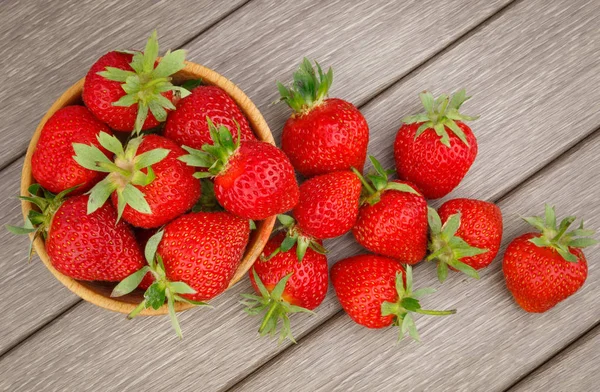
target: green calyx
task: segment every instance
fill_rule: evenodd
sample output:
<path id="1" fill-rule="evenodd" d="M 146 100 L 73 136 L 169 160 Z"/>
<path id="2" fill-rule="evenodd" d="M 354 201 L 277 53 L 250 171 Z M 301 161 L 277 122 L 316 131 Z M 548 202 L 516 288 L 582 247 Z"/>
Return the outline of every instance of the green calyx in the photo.
<path id="1" fill-rule="evenodd" d="M 398 341 L 402 340 L 406 333 L 416 341 L 421 341 L 411 313 L 440 316 L 450 315 L 456 313 L 456 309 L 443 311 L 422 309 L 419 300 L 423 296 L 434 293 L 436 289 L 428 288 L 423 288 L 413 291 L 413 280 L 412 267 L 408 265 L 406 267 L 406 285 L 400 272 L 396 274 L 395 287 L 398 294 L 398 300 L 395 302 L 384 301 L 381 306 L 381 312 L 383 316 L 387 316 L 391 315 L 395 316 L 394 324 L 400 328 Z"/>
<path id="2" fill-rule="evenodd" d="M 280 100 L 286 102 L 294 112 L 301 115 L 307 113 L 313 108 L 321 104 L 326 97 L 333 81 L 333 71 L 330 67 L 325 75 L 319 64 L 315 61 L 317 73 L 308 59 L 304 58 L 298 69 L 293 75 L 293 81 L 290 87 L 285 86 L 279 82 L 277 84 L 280 94 Z"/>
<path id="3" fill-rule="evenodd" d="M 475 269 L 461 261 L 462 258 L 474 256 L 488 252 L 489 250 L 470 246 L 469 244 L 460 237 L 455 235 L 460 226 L 461 213 L 457 213 L 450 216 L 446 222 L 442 225 L 441 219 L 435 209 L 428 207 L 428 221 L 430 229 L 429 255 L 426 260 L 428 261 L 437 260 L 437 272 L 439 281 L 443 283 L 446 279 L 448 274 L 448 266 L 452 267 L 475 279 L 479 279 L 479 275 Z"/>
<path id="4" fill-rule="evenodd" d="M 379 162 L 372 156 L 368 156 L 375 170 L 374 172 L 366 175 L 366 179 L 357 169 L 353 168 L 351 169 L 359 178 L 363 186 L 360 205 L 366 204 L 373 205 L 379 202 L 383 193 L 388 190 L 393 190 L 421 195 L 414 188 L 406 184 L 403 184 L 388 180 L 389 175 L 393 174 L 395 170 L 385 170 Z"/>
<path id="5" fill-rule="evenodd" d="M 216 126 L 208 116 L 206 119 L 213 144 L 204 144 L 200 150 L 186 146 L 182 146 L 189 154 L 177 158 L 184 162 L 189 166 L 207 168 L 208 172 L 197 172 L 193 175 L 197 178 L 204 178 L 213 177 L 223 172 L 227 169 L 229 160 L 237 151 L 240 145 L 241 133 L 239 125 L 236 121 L 238 134 L 237 141 L 234 142 L 230 131 L 225 125 Z"/>
<path id="6" fill-rule="evenodd" d="M 128 107 L 138 103 L 138 110 L 134 128 L 135 132 L 139 134 L 150 110 L 158 122 L 165 122 L 167 115 L 166 110 L 174 110 L 175 106 L 170 100 L 161 94 L 172 91 L 182 97 L 189 95 L 189 91 L 183 87 L 175 86 L 171 83 L 171 76 L 185 67 L 185 50 L 168 51 L 155 67 L 156 62 L 158 58 L 159 48 L 156 31 L 153 32 L 147 42 L 144 52 L 126 52 L 134 55 L 130 64 L 133 71 L 125 70 L 113 67 L 108 67 L 97 74 L 109 80 L 123 83 L 122 87 L 126 94 L 117 101 L 113 102 L 113 106 L 119 106 Z"/>
<path id="7" fill-rule="evenodd" d="M 27 201 L 38 207 L 39 211 L 34 209 L 30 210 L 26 218 L 22 227 L 10 225 L 5 226 L 8 231 L 17 235 L 32 234 L 28 253 L 29 261 L 33 254 L 33 242 L 40 236 L 45 240 L 53 217 L 55 213 L 62 204 L 66 196 L 71 192 L 77 188 L 77 186 L 67 189 L 55 195 L 42 187 L 38 184 L 32 184 L 28 189 L 29 196 L 19 196 L 19 199 Z M 39 196 L 40 190 L 44 196 Z"/>
<path id="8" fill-rule="evenodd" d="M 470 146 L 463 131 L 456 123 L 456 121 L 469 121 L 476 120 L 479 116 L 470 116 L 459 113 L 459 109 L 464 102 L 471 98 L 466 96 L 466 91 L 462 88 L 450 97 L 446 94 L 442 94 L 438 98 L 434 98 L 430 92 L 424 91 L 419 95 L 422 103 L 425 109 L 425 112 L 403 118 L 402 121 L 407 124 L 418 123 L 422 123 L 417 130 L 415 135 L 415 139 L 428 129 L 433 129 L 440 138 L 441 143 L 450 148 L 449 136 L 446 128 L 450 129 L 465 145 Z"/>
<path id="9" fill-rule="evenodd" d="M 144 300 L 128 315 L 128 319 L 132 319 L 138 315 L 141 311 L 147 308 L 159 309 L 166 301 L 168 308 L 172 326 L 179 337 L 182 338 L 182 332 L 175 311 L 175 301 L 185 302 L 197 306 L 209 306 L 205 302 L 193 301 L 181 296 L 185 294 L 193 294 L 197 292 L 184 282 L 170 282 L 166 276 L 164 264 L 161 256 L 157 254 L 157 249 L 165 231 L 160 230 L 148 240 L 145 249 L 145 258 L 148 264 L 132 274 L 119 283 L 112 291 L 111 297 L 119 297 L 130 293 L 138 287 L 147 273 L 151 273 L 154 279 L 154 283 L 148 287 L 144 294 Z"/>
<path id="10" fill-rule="evenodd" d="M 248 315 L 255 316 L 265 312 L 263 320 L 259 328 L 259 334 L 262 336 L 269 335 L 274 337 L 277 333 L 277 329 L 280 319 L 282 323 L 279 334 L 279 343 L 282 343 L 287 337 L 291 342 L 296 343 L 291 331 L 289 316 L 288 315 L 292 313 L 303 313 L 316 314 L 305 308 L 293 305 L 283 299 L 283 295 L 287 282 L 293 274 L 292 272 L 281 279 L 271 292 L 269 293 L 253 267 L 252 271 L 253 277 L 261 295 L 247 294 L 242 294 L 244 300 L 240 301 L 242 305 L 246 306 L 245 311 Z"/>
<path id="11" fill-rule="evenodd" d="M 563 219 L 558 226 L 555 213 L 555 208 L 545 203 L 545 217 L 522 217 L 525 221 L 540 231 L 542 235 L 538 237 L 532 238 L 529 241 L 540 247 L 549 247 L 555 249 L 567 262 L 578 262 L 577 256 L 571 252 L 570 248 L 585 248 L 597 244 L 599 241 L 591 237 L 595 234 L 595 230 L 584 229 L 583 220 L 581 221 L 580 225 L 577 229 L 567 232 L 568 227 L 578 218 L 573 216 L 569 216 Z"/>
<path id="12" fill-rule="evenodd" d="M 115 155 L 114 161 L 110 160 L 100 149 L 95 146 L 77 143 L 73 143 L 75 154 L 73 158 L 81 166 L 91 170 L 109 173 L 106 177 L 98 183 L 88 192 L 89 196 L 87 213 L 91 214 L 103 205 L 113 192 L 117 192 L 118 202 L 117 208 L 119 221 L 126 205 L 142 213 L 148 214 L 152 213 L 143 193 L 133 185 L 144 186 L 150 184 L 155 178 L 155 174 L 151 167 L 165 158 L 169 153 L 169 149 L 159 148 L 137 155 L 137 151 L 142 141 L 143 135 L 129 140 L 125 149 L 117 138 L 101 131 L 97 138 L 101 146 Z M 146 169 L 146 174 L 141 170 Z"/>
<path id="13" fill-rule="evenodd" d="M 289 252 L 296 244 L 296 255 L 299 262 L 302 262 L 306 252 L 309 248 L 318 253 L 322 254 L 326 254 L 329 252 L 315 239 L 302 233 L 301 229 L 297 225 L 295 219 L 287 215 L 281 214 L 277 216 L 277 218 L 280 224 L 276 231 L 281 230 L 286 230 L 286 236 L 279 247 L 269 255 L 265 257 L 261 256 L 261 261 L 266 261 L 272 258 L 281 252 Z"/>
<path id="14" fill-rule="evenodd" d="M 192 207 L 192 212 L 213 212 L 224 211 L 223 207 L 219 204 L 216 198 L 214 191 L 214 183 L 209 179 L 200 179 L 201 187 L 201 196 L 197 203 Z"/>

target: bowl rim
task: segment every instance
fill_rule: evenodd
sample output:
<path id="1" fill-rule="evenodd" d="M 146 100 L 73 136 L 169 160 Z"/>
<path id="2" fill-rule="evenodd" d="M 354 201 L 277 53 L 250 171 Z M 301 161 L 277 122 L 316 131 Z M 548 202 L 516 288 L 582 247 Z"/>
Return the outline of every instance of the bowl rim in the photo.
<path id="1" fill-rule="evenodd" d="M 186 61 L 183 69 L 174 75 L 174 80 L 179 81 L 190 79 L 202 79 L 205 84 L 214 85 L 223 89 L 237 104 L 248 120 L 253 131 L 259 140 L 275 145 L 273 136 L 264 118 L 256 106 L 242 90 L 229 80 L 215 71 L 196 63 Z M 84 300 L 100 307 L 116 312 L 129 314 L 138 304 L 107 296 L 98 289 L 94 289 L 90 282 L 79 281 L 62 274 L 53 267 L 45 248 L 44 240 L 38 236 L 33 243 L 33 249 L 53 276 L 72 292 Z M 20 192 L 21 196 L 28 196 L 28 188 L 34 181 L 31 171 L 31 159 L 39 138 L 42 129 L 48 120 L 55 112 L 64 107 L 80 101 L 85 78 L 81 78 L 64 92 L 52 105 L 40 121 L 29 143 L 22 170 Z M 261 253 L 271 233 L 277 217 L 273 216 L 258 222 L 244 255 L 226 291 L 239 281 L 247 272 Z M 163 305 L 160 309 L 145 309 L 139 314 L 145 316 L 168 315 L 167 305 Z M 27 217 L 29 212 L 33 207 L 31 203 L 25 200 L 21 200 L 22 216 Z M 183 311 L 194 306 L 190 304 L 176 301 L 175 306 L 176 311 Z M 30 239 L 34 238 L 31 233 Z"/>

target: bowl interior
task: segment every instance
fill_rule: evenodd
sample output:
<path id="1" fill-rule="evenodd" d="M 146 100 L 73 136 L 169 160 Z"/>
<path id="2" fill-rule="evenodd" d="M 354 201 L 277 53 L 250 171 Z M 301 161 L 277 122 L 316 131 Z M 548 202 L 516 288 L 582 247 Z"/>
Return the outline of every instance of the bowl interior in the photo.
<path id="1" fill-rule="evenodd" d="M 52 265 L 46 252 L 43 239 L 39 238 L 34 243 L 34 250 L 52 274 L 70 290 L 85 300 L 107 309 L 118 312 L 125 313 L 130 313 L 143 298 L 142 290 L 137 290 L 128 295 L 117 298 L 111 298 L 110 294 L 116 283 L 77 281 L 58 272 Z M 259 140 L 275 144 L 273 137 L 266 122 L 252 101 L 233 83 L 221 75 L 207 68 L 197 64 L 186 62 L 185 68 L 176 74 L 173 79 L 177 83 L 191 79 L 202 79 L 204 84 L 215 85 L 225 90 L 234 100 L 242 110 Z M 52 106 L 40 122 L 31 140 L 26 156 L 23 169 L 21 183 L 21 195 L 27 195 L 27 189 L 34 181 L 31 172 L 31 158 L 41 131 L 47 120 L 58 110 L 66 106 L 76 104 L 82 104 L 81 97 L 84 80 L 83 78 L 67 90 Z M 274 216 L 256 223 L 257 228 L 252 232 L 243 258 L 229 286 L 230 287 L 236 283 L 244 276 L 261 253 L 272 231 L 276 217 Z M 160 315 L 167 314 L 167 308 L 164 306 L 156 310 L 152 309 L 145 309 L 140 315 Z M 32 208 L 31 203 L 22 200 L 22 209 L 25 217 Z M 176 302 L 176 310 L 180 311 L 192 307 L 188 304 Z"/>

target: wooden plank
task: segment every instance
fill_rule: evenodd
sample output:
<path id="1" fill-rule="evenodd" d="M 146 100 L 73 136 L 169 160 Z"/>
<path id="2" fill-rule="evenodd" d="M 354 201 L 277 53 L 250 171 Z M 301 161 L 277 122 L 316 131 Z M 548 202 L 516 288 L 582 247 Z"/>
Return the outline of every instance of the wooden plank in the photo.
<path id="1" fill-rule="evenodd" d="M 529 392 L 533 391 L 556 392 L 566 391 L 577 392 L 584 392 L 597 390 L 600 383 L 600 375 L 598 368 L 600 361 L 600 327 L 596 327 L 555 357 L 521 381 L 508 391 L 513 392 Z"/>
<path id="2" fill-rule="evenodd" d="M 214 2 L 209 0 L 153 1 L 139 2 L 76 0 L 45 2 L 26 2 L 14 1 L 3 1 L 0 10 L 0 73 L 4 76 L 0 92 L 0 115 L 5 126 L 0 135 L 0 168 L 23 154 L 37 124 L 45 112 L 60 94 L 79 79 L 100 55 L 115 48 L 141 48 L 153 28 L 158 30 L 162 47 L 166 49 L 179 46 L 242 4 L 246 0 L 233 0 Z"/>
<path id="3" fill-rule="evenodd" d="M 284 348 L 255 338 L 256 320 L 247 319 L 236 305 L 239 292 L 250 290 L 246 280 L 234 290 L 216 301 L 217 307 L 224 309 L 221 316 L 215 313 L 194 311 L 182 316 L 187 338 L 175 347 L 169 339 L 164 343 L 161 338 L 170 336 L 165 320 L 148 320 L 136 321 L 137 328 L 124 321 L 121 316 L 110 314 L 86 304 L 77 307 L 40 334 L 27 341 L 28 345 L 56 328 L 63 331 L 56 336 L 57 348 L 69 344 L 93 346 L 92 350 L 104 350 L 113 344 L 117 335 L 122 349 L 114 349 L 122 353 L 132 353 L 112 357 L 111 362 L 94 362 L 94 367 L 107 366 L 107 371 L 120 367 L 144 368 L 150 355 L 140 355 L 140 350 L 147 350 L 177 357 L 179 349 L 196 356 L 189 361 L 189 377 L 196 381 L 201 380 L 208 390 L 230 385 Z M 261 61 L 270 61 L 262 70 L 276 70 L 277 74 L 288 77 L 303 52 L 308 52 L 315 40 L 326 39 L 331 43 L 341 44 L 348 35 L 358 42 L 376 43 L 375 49 L 388 61 L 402 57 L 402 53 L 413 53 L 414 57 L 399 64 L 400 72 L 406 72 L 447 43 L 489 16 L 504 3 L 499 1 L 484 5 L 479 2 L 449 2 L 441 5 L 432 1 L 427 3 L 413 4 L 414 9 L 398 8 L 393 15 L 397 28 L 389 31 L 385 42 L 381 42 L 379 31 L 371 28 L 380 19 L 385 19 L 391 10 L 384 8 L 377 14 L 370 8 L 366 18 L 362 6 L 356 6 L 345 17 L 356 22 L 343 30 L 317 37 L 308 35 L 310 39 L 306 42 L 291 28 L 283 30 L 278 35 L 278 45 L 291 49 L 290 62 L 280 66 L 281 57 L 268 57 L 268 45 L 259 51 L 249 43 L 244 60 L 252 64 L 255 53 L 260 54 Z M 247 31 L 261 31 L 265 35 L 264 24 L 297 26 L 297 21 L 288 19 L 300 9 L 275 8 L 259 2 L 239 23 L 222 23 L 209 32 L 214 43 L 235 34 L 237 39 L 226 38 L 233 43 L 243 39 L 252 42 L 256 38 Z M 374 91 L 365 90 L 367 84 L 378 88 L 386 84 L 377 81 L 379 77 L 391 79 L 379 64 L 377 74 L 362 74 L 373 78 L 368 84 L 338 71 L 338 79 L 348 83 L 340 83 L 340 91 L 354 91 L 346 85 L 350 83 L 362 93 L 349 97 L 365 101 Z M 300 335 L 339 309 L 334 301 L 330 300 L 320 308 L 320 314 L 317 318 L 297 317 L 296 329 Z M 351 56 L 347 51 L 339 55 L 346 59 L 345 66 L 360 72 L 364 63 L 372 60 L 372 44 Z M 95 374 L 95 370 L 55 380 L 50 372 L 25 384 L 31 387 L 42 379 L 49 385 L 56 383 L 64 388 L 82 381 L 84 374 Z M 331 243 L 332 260 L 357 251 L 359 247 L 346 237 Z M 165 377 L 166 372 L 173 371 L 179 373 L 183 369 L 155 364 L 162 368 L 160 378 L 156 372 L 149 374 L 144 383 L 152 379 L 153 385 L 166 386 L 177 381 L 177 377 Z M 245 90 L 256 91 L 260 86 L 265 89 L 252 98 L 264 103 L 272 101 L 274 72 L 270 75 L 268 88 L 261 78 L 257 87 Z M 307 7 L 313 15 L 328 14 L 330 19 L 336 16 L 338 7 L 329 7 L 321 3 Z M 210 52 L 210 57 L 223 56 L 223 66 L 232 66 L 228 58 L 236 50 L 224 44 L 220 53 Z M 279 115 L 279 120 L 271 123 L 280 125 L 288 110 L 280 106 L 267 108 L 272 120 Z M 121 385 L 142 385 L 138 373 L 132 372 L 123 378 Z M 429 42 L 432 30 L 444 35 L 442 40 L 423 49 L 423 42 Z M 26 377 L 6 370 L 15 377 L 5 382 L 20 385 Z M 241 66 L 236 72 L 246 85 L 252 80 L 251 75 L 240 73 Z M 426 22 L 414 18 L 417 12 L 427 12 Z M 195 43 L 191 46 L 211 50 L 209 46 Z M 85 354 L 98 359 L 103 356 L 89 351 Z M 10 358 L 22 351 L 20 347 L 5 358 Z M 277 15 L 284 15 L 286 23 L 278 22 Z M 212 353 L 209 363 L 205 363 L 207 351 Z M 431 21 L 444 19 L 440 27 Z M 141 331 L 143 336 L 136 340 L 133 335 Z M 399 71 L 395 66 L 391 72 L 398 77 Z M 107 335 L 105 323 L 109 323 L 111 332 Z M 52 360 L 53 355 L 48 355 L 41 361 Z M 413 40 L 402 38 L 413 33 Z M 78 344 L 74 335 L 82 337 Z M 326 7 L 320 12 L 314 7 Z M 74 331 L 70 337 L 64 331 Z M 97 378 L 98 384 L 105 381 L 101 378 Z M 198 368 L 199 362 L 205 366 Z"/>
<path id="4" fill-rule="evenodd" d="M 419 344 L 407 340 L 395 345 L 397 331 L 393 328 L 382 330 L 369 330 L 355 324 L 343 313 L 338 314 L 311 335 L 245 380 L 236 390 L 255 391 L 285 382 L 289 390 L 395 390 L 404 383 L 409 383 L 412 390 L 474 390 L 501 391 L 542 363 L 600 321 L 600 304 L 597 300 L 600 281 L 600 269 L 594 268 L 593 261 L 600 257 L 600 245 L 585 250 L 591 266 L 587 282 L 578 293 L 544 314 L 528 314 L 518 307 L 506 289 L 502 273 L 500 257 L 487 269 L 479 282 L 453 274 L 443 286 L 437 283 L 434 265 L 417 265 L 415 287 L 434 287 L 440 290 L 425 301 L 427 308 L 441 309 L 458 308 L 458 313 L 448 318 L 420 317 L 417 321 L 423 342 Z M 585 218 L 589 227 L 600 228 L 600 208 L 596 196 L 600 191 L 600 161 L 595 158 L 600 147 L 600 132 L 596 132 L 593 138 L 572 151 L 504 199 L 499 204 L 503 212 L 505 227 L 502 254 L 510 239 L 531 230 L 519 217 L 542 213 L 544 201 L 556 205 L 559 216 L 573 214 Z M 316 368 L 319 376 L 314 378 Z"/>

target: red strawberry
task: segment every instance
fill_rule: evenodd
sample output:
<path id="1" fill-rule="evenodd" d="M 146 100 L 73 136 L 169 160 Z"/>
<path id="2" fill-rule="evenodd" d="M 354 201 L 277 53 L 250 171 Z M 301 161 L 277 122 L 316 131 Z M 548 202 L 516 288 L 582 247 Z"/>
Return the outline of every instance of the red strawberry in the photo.
<path id="1" fill-rule="evenodd" d="M 157 63 L 159 47 L 155 30 L 148 41 L 144 52 L 127 53 L 116 51 L 107 53 L 94 63 L 86 76 L 82 96 L 84 103 L 94 115 L 114 129 L 128 132 L 151 128 L 166 120 L 168 110 L 174 110 L 173 99 L 173 91 L 183 96 L 190 94 L 186 89 L 172 85 L 170 76 L 184 67 L 185 52 L 181 50 L 169 52 Z"/>
<path id="2" fill-rule="evenodd" d="M 495 204 L 479 200 L 461 198 L 450 200 L 443 204 L 436 213 L 435 209 L 429 208 L 429 223 L 431 231 L 431 238 L 429 246 L 431 253 L 427 260 L 438 260 L 438 278 L 442 282 L 446 279 L 449 267 L 453 270 L 459 270 L 472 277 L 479 278 L 476 271 L 489 265 L 497 255 L 501 243 L 503 226 L 501 210 Z"/>
<path id="3" fill-rule="evenodd" d="M 250 127 L 247 120 L 233 99 L 223 90 L 216 86 L 200 86 L 192 90 L 191 94 L 177 103 L 176 110 L 169 113 L 164 130 L 164 136 L 173 140 L 179 144 L 194 148 L 199 149 L 205 144 L 212 144 L 211 136 L 208 128 L 207 117 L 211 118 L 215 123 L 227 127 L 232 133 L 235 141 L 237 137 L 237 126 L 239 124 L 242 140 L 257 140 Z"/>
<path id="4" fill-rule="evenodd" d="M 568 227 L 573 223 L 576 218 L 571 216 L 563 219 L 557 228 L 554 208 L 546 204 L 545 213 L 545 219 L 538 217 L 529 217 L 524 219 L 542 233 L 529 233 L 519 236 L 510 243 L 505 252 L 503 262 L 503 271 L 507 286 L 518 304 L 528 312 L 542 313 L 550 309 L 563 300 L 574 294 L 585 282 L 588 271 L 587 262 L 581 249 L 598 243 L 598 241 L 589 237 L 594 234 L 594 230 L 587 230 L 583 228 L 583 221 L 578 229 L 567 232 Z"/>
<path id="5" fill-rule="evenodd" d="M 234 143 L 229 129 L 224 126 L 216 127 L 213 122 L 208 119 L 210 132 L 214 145 L 206 144 L 199 150 L 183 146 L 191 154 L 180 158 L 191 166 L 206 167 L 210 168 L 208 172 L 198 172 L 194 175 L 198 178 L 214 177 L 214 191 L 217 200 L 226 210 L 240 217 L 255 220 L 261 220 L 273 215 L 282 213 L 294 207 L 298 201 L 299 192 L 293 168 L 287 156 L 276 147 L 268 143 L 256 141 L 238 141 Z"/>
<path id="6" fill-rule="evenodd" d="M 61 273 L 74 279 L 90 281 L 119 281 L 143 267 L 144 263 L 141 249 L 135 239 L 132 229 L 125 222 L 117 222 L 117 213 L 111 203 L 106 203 L 91 214 L 87 214 L 88 195 L 81 195 L 64 199 L 69 190 L 60 193 L 56 196 L 44 190 L 44 197 L 36 195 L 42 190 L 37 183 L 29 187 L 30 197 L 24 198 L 39 207 L 39 211 L 31 210 L 24 228 L 7 227 L 10 231 L 16 234 L 34 233 L 34 239 L 40 235 L 45 239 L 45 248 L 53 266 Z"/>
<path id="7" fill-rule="evenodd" d="M 157 135 L 140 136 L 130 140 L 125 151 L 117 139 L 101 132 L 99 139 L 101 145 L 115 154 L 114 163 L 107 159 L 99 161 L 98 149 L 78 144 L 74 145 L 76 153 L 75 160 L 84 167 L 111 173 L 91 190 L 89 210 L 91 213 L 110 196 L 120 216 L 136 227 L 149 228 L 161 226 L 192 208 L 200 196 L 200 184 L 194 177 L 195 170 L 177 159 L 187 153 L 173 141 Z"/>
<path id="8" fill-rule="evenodd" d="M 31 159 L 31 166 L 32 174 L 38 183 L 51 192 L 58 193 L 73 187 L 78 186 L 70 195 L 83 193 L 88 190 L 105 176 L 105 174 L 84 168 L 77 164 L 73 158 L 74 151 L 71 143 L 79 143 L 97 146 L 104 155 L 109 156 L 109 152 L 100 146 L 97 137 L 100 132 L 112 134 L 109 128 L 98 120 L 83 106 L 68 106 L 59 110 L 47 121 L 42 130 Z"/>
<path id="9" fill-rule="evenodd" d="M 241 260 L 249 238 L 250 228 L 248 220 L 242 219 L 225 212 L 199 212 L 184 215 L 169 223 L 164 230 L 165 234 L 157 251 L 163 258 L 167 278 L 171 281 L 184 281 L 197 292 L 183 297 L 197 301 L 208 300 L 223 292 L 228 286 Z"/>
<path id="10" fill-rule="evenodd" d="M 394 258 L 406 264 L 416 264 L 424 258 L 427 250 L 427 236 L 428 232 L 427 215 L 427 204 L 424 198 L 417 190 L 415 186 L 410 183 L 396 180 L 388 182 L 387 176 L 391 173 L 383 169 L 377 160 L 370 158 L 377 173 L 367 176 L 371 181 L 372 185 L 363 179 L 363 184 L 368 195 L 362 202 L 356 223 L 352 231 L 358 243 L 372 252 Z"/>
<path id="11" fill-rule="evenodd" d="M 286 338 L 294 341 L 289 325 L 288 313 L 308 312 L 319 306 L 326 296 L 328 284 L 328 266 L 326 256 L 309 249 L 300 263 L 293 248 L 285 252 L 278 252 L 267 260 L 264 259 L 266 255 L 270 255 L 278 250 L 282 242 L 285 238 L 285 234 L 280 233 L 269 240 L 264 249 L 262 258 L 254 264 L 253 269 L 249 274 L 251 282 L 256 293 L 260 295 L 243 295 L 247 300 L 243 303 L 249 307 L 245 310 L 252 315 L 257 315 L 268 309 L 259 330 L 262 335 L 269 333 L 275 334 L 278 321 L 281 317 L 283 326 L 280 335 L 280 342 Z"/>
<path id="12" fill-rule="evenodd" d="M 427 112 L 404 118 L 404 123 L 398 131 L 394 146 L 394 155 L 398 174 L 401 178 L 416 184 L 426 198 L 431 199 L 441 198 L 451 192 L 462 180 L 475 160 L 477 153 L 477 141 L 471 130 L 463 121 L 474 120 L 478 118 L 464 115 L 459 113 L 460 106 L 471 97 L 466 97 L 465 90 L 460 90 L 450 98 L 446 95 L 442 95 L 435 100 L 430 92 L 421 93 L 420 98 Z"/>
<path id="13" fill-rule="evenodd" d="M 306 235 L 319 239 L 333 238 L 342 235 L 351 229 L 355 222 L 358 214 L 359 200 L 361 192 L 361 182 L 358 176 L 349 171 L 340 171 L 317 176 L 305 181 L 300 187 L 300 196 L 298 204 L 293 209 L 294 216 L 301 231 Z"/>
<path id="14" fill-rule="evenodd" d="M 422 310 L 418 300 L 421 296 L 435 291 L 427 288 L 413 291 L 412 286 L 412 266 L 406 266 L 406 272 L 400 263 L 392 259 L 374 255 L 360 255 L 341 260 L 331 268 L 331 280 L 341 305 L 345 311 L 356 323 L 371 328 L 383 328 L 393 324 L 399 326 L 401 330 L 399 336 L 400 340 L 407 332 L 416 340 L 420 340 L 411 312 L 432 315 L 447 315 L 455 313 L 455 310 L 443 311 Z"/>
<path id="15" fill-rule="evenodd" d="M 151 237 L 152 237 L 157 233 L 157 229 L 145 229 L 135 228 L 134 233 L 137 241 L 141 249 L 145 249 L 147 244 Z M 137 287 L 144 290 L 148 289 L 150 285 L 154 282 L 154 278 L 151 272 L 148 272 L 144 277 Z"/>
<path id="16" fill-rule="evenodd" d="M 333 80 L 333 72 L 331 67 L 325 75 L 317 62 L 318 77 L 309 61 L 306 57 L 294 76 L 294 82 L 289 89 L 278 83 L 281 99 L 289 105 L 294 112 L 284 126 L 282 137 L 282 149 L 289 157 L 295 169 L 305 177 L 309 177 L 330 172 L 355 168 L 362 171 L 366 157 L 369 134 L 368 124 L 358 109 L 350 103 L 337 98 L 325 99 Z"/>

